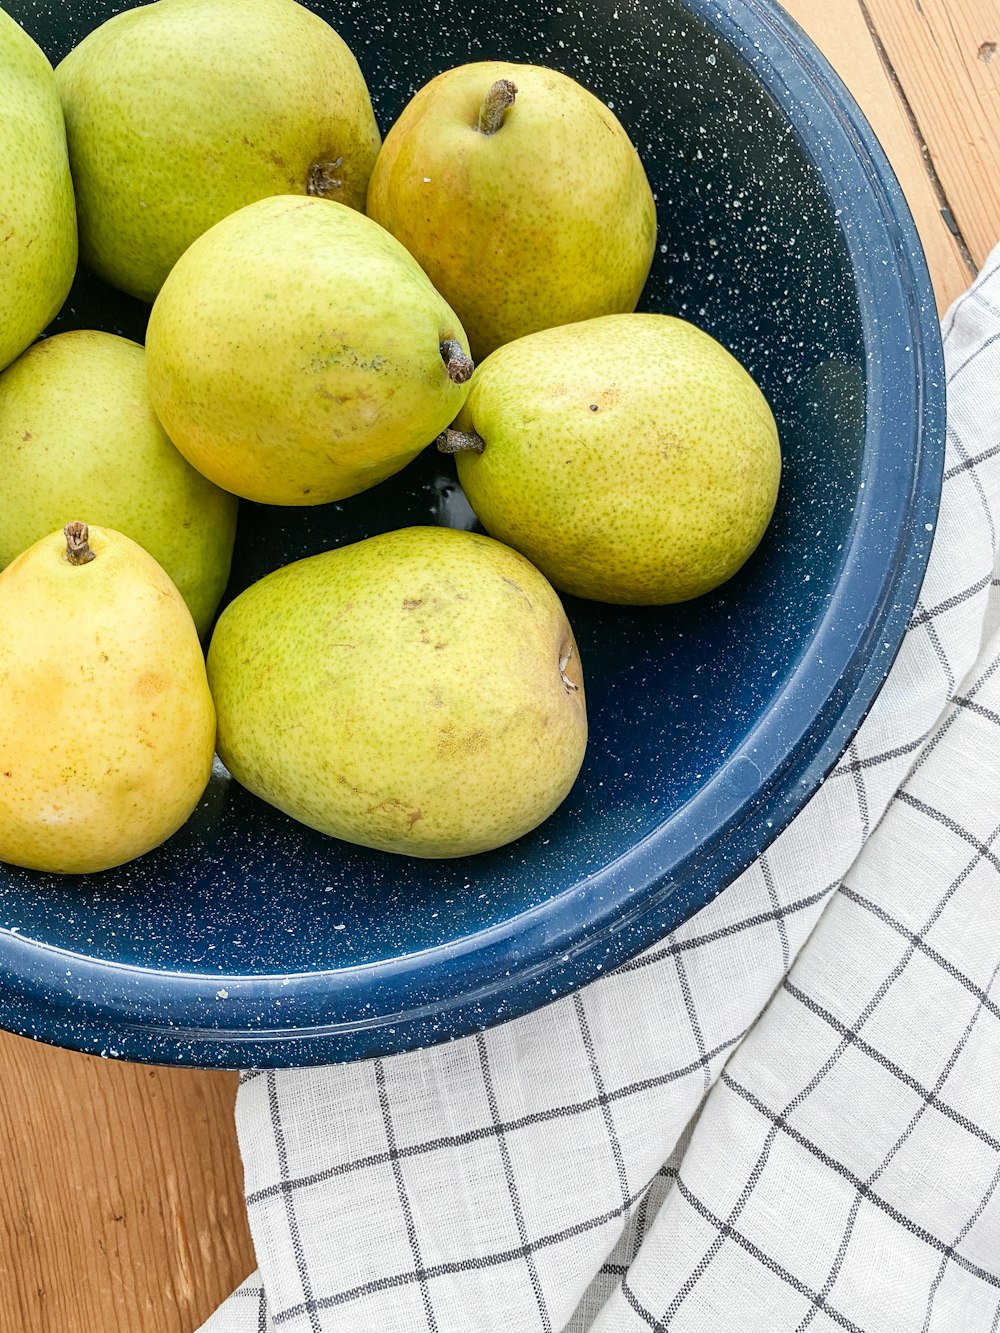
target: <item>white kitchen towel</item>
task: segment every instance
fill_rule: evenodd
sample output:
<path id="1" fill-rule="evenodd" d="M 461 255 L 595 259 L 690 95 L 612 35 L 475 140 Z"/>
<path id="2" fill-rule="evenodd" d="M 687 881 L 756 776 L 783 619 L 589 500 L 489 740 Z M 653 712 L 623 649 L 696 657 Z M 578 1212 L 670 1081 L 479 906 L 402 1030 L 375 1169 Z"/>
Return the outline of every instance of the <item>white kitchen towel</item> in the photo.
<path id="1" fill-rule="evenodd" d="M 618 971 L 530 1016 L 448 1046 L 345 1066 L 243 1074 L 237 1108 L 249 1217 L 260 1269 L 206 1324 L 202 1333 L 660 1333 L 775 1333 L 845 1329 L 876 1333 L 999 1333 L 1000 1321 L 1000 585 L 995 572 L 1000 511 L 1000 249 L 944 322 L 950 414 L 942 505 L 922 594 L 886 685 L 835 771 L 768 852 L 689 923 Z"/>

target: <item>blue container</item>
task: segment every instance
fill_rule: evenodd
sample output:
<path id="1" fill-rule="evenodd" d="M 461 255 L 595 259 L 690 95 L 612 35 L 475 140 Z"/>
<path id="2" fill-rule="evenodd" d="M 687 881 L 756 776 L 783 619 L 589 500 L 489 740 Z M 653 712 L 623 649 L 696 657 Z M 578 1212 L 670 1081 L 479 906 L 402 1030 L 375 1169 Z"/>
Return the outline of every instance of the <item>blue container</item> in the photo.
<path id="1" fill-rule="evenodd" d="M 810 42 L 772 0 L 599 0 L 584 11 L 547 0 L 470 0 L 458 9 L 408 9 L 404 0 L 377 21 L 370 6 L 315 4 L 352 46 L 368 79 L 383 133 L 415 90 L 441 69 L 476 58 L 503 58 L 552 65 L 575 77 L 612 105 L 640 150 L 657 197 L 662 240 L 641 308 L 685 315 L 741 358 L 767 394 L 780 426 L 785 465 L 779 507 L 762 547 L 734 580 L 714 594 L 681 607 L 630 610 L 566 599 L 586 674 L 592 735 L 584 768 L 568 802 L 537 831 L 505 849 L 465 860 L 420 863 L 351 846 L 315 834 L 250 796 L 219 770 L 191 822 L 163 847 L 121 870 L 71 879 L 0 867 L 0 1025 L 41 1039 L 115 1057 L 204 1066 L 291 1065 L 353 1059 L 438 1042 L 534 1009 L 626 960 L 699 910 L 758 855 L 799 810 L 846 747 L 888 671 L 917 596 L 937 511 L 943 457 L 944 393 L 940 342 L 931 289 L 913 224 L 889 165 L 849 94 Z M 243 506 L 230 596 L 286 561 L 404 524 L 471 522 L 450 461 L 432 451 L 374 491 L 312 511 Z M 122 4 L 4 0 L 54 60 Z M 96 327 L 141 338 L 147 310 L 82 273 L 56 328 Z"/>

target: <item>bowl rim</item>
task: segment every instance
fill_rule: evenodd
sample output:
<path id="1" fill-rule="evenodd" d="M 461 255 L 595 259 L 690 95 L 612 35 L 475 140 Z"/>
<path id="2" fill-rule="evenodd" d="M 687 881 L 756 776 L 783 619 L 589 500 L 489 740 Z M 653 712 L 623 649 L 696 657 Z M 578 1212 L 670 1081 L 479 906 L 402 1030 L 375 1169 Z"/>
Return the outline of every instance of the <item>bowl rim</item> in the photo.
<path id="1" fill-rule="evenodd" d="M 493 927 L 422 950 L 344 969 L 282 974 L 231 975 L 159 970 L 91 957 L 0 929 L 0 1024 L 9 1030 L 71 1048 L 139 1061 L 227 1068 L 317 1064 L 391 1054 L 462 1036 L 531 1011 L 584 985 L 655 944 L 729 885 L 779 834 L 820 786 L 866 716 L 900 646 L 922 583 L 940 496 L 945 432 L 943 353 L 930 277 L 912 217 L 888 160 L 852 95 L 809 38 L 773 0 L 681 0 L 685 8 L 751 66 L 794 129 L 806 108 L 817 134 L 798 143 L 841 219 L 842 240 L 858 275 L 861 330 L 867 355 L 865 443 L 861 481 L 842 560 L 842 575 L 813 636 L 788 674 L 775 708 L 759 720 L 731 760 L 667 821 L 592 876 Z M 879 479 L 887 464 L 879 444 L 892 424 L 897 451 L 903 422 L 911 421 L 909 486 L 887 500 Z M 355 1015 L 330 1018 L 347 999 Z M 877 496 L 883 527 L 872 523 Z M 868 561 L 854 559 L 863 540 Z M 834 631 L 842 651 L 828 651 Z"/>

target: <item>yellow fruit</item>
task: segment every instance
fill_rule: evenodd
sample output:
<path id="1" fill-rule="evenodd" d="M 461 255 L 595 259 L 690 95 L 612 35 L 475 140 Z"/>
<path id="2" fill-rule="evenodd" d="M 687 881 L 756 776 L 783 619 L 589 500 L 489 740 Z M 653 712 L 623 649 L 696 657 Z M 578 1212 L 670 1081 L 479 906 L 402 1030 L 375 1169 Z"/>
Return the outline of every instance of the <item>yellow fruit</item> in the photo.
<path id="1" fill-rule="evenodd" d="M 81 513 L 134 539 L 158 561 L 185 598 L 200 634 L 206 634 L 228 579 L 236 527 L 237 501 L 190 466 L 164 433 L 149 403 L 144 349 L 130 340 L 104 332 L 76 330 L 38 341 L 0 376 L 0 549 L 0 569 L 27 547 Z"/>
<path id="2" fill-rule="evenodd" d="M 470 504 L 490 534 L 525 554 L 560 590 L 595 600 L 628 604 L 660 604 L 687 600 L 711 590 L 733 575 L 756 548 L 771 518 L 778 492 L 781 458 L 776 424 L 764 395 L 738 361 L 708 334 L 682 319 L 654 314 L 630 314 L 599 318 L 533 334 L 497 350 L 475 372 L 466 404 L 455 425 L 470 438 L 449 431 L 444 445 L 457 453 L 458 474 Z"/>
<path id="3" fill-rule="evenodd" d="M 209 677 L 219 716 L 219 754 L 235 778 L 259 796 L 311 827 L 352 842 L 414 857 L 455 857 L 507 844 L 541 823 L 566 797 L 583 760 L 587 729 L 579 656 L 560 601 L 543 577 L 523 557 L 485 536 L 444 528 L 417 527 L 393 531 L 283 567 L 249 588 L 225 609 L 215 629 L 208 657 Z"/>
<path id="4" fill-rule="evenodd" d="M 151 403 L 171 440 L 193 466 L 225 490 L 266 504 L 313 505 L 345 498 L 370 487 L 404 467 L 454 418 L 466 395 L 471 369 L 464 334 L 455 316 L 409 254 L 390 234 L 360 213 L 327 199 L 280 196 L 253 203 L 224 219 L 195 241 L 175 265 L 153 306 L 145 338 Z"/>
<path id="5" fill-rule="evenodd" d="M 73 564 L 68 548 L 87 547 L 87 526 L 72 523 L 69 536 L 54 532 L 23 552 L 0 576 L 0 861 L 48 871 L 85 874 L 119 865 L 159 845 L 185 822 L 207 785 L 213 759 L 215 715 L 195 626 L 178 591 L 155 561 L 130 539 L 110 529 L 89 529 L 90 561 Z"/>
<path id="6" fill-rule="evenodd" d="M 656 237 L 656 206 L 639 156 L 613 112 L 580 84 L 551 68 L 485 60 L 440 73 L 414 96 L 386 137 L 369 182 L 367 212 L 405 245 L 458 315 L 477 361 L 504 343 L 543 328 L 635 308 L 650 268 Z"/>
<path id="7" fill-rule="evenodd" d="M 0 10 L 0 245 L 0 370 L 27 347 L 57 313 L 69 291 L 77 264 L 77 227 L 64 124 L 53 71 L 44 53 L 13 19 Z"/>
<path id="8" fill-rule="evenodd" d="M 63 105 L 79 214 L 81 256 L 103 279 L 151 303 L 175 261 L 198 236 L 226 215 L 257 199 L 278 194 L 327 194 L 354 208 L 363 209 L 368 178 L 381 142 L 365 81 L 352 52 L 323 18 L 291 0 L 157 0 L 125 9 L 91 31 L 56 68 L 56 80 Z"/>

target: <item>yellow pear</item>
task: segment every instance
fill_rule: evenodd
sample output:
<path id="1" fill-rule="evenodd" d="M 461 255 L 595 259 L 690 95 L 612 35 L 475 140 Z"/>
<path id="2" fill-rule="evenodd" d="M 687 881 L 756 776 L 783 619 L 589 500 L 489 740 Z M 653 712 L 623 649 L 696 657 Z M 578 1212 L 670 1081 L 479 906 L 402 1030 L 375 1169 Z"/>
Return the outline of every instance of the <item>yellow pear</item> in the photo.
<path id="1" fill-rule="evenodd" d="M 77 264 L 77 225 L 64 122 L 52 67 L 42 50 L 14 20 L 0 8 L 0 312 L 0 369 L 10 363 L 44 328 L 58 312 L 69 291 Z"/>
<path id="2" fill-rule="evenodd" d="M 613 111 L 573 79 L 551 68 L 500 61 L 468 63 L 440 74 L 417 92 L 386 136 L 369 181 L 367 211 L 406 246 L 460 318 L 476 361 L 503 344 L 539 329 L 635 308 L 652 263 L 656 233 L 656 206 L 639 156 Z"/>
<path id="3" fill-rule="evenodd" d="M 158 846 L 185 822 L 207 786 L 213 760 L 215 715 L 196 629 L 182 597 L 159 565 L 138 545 L 116 531 L 75 522 L 35 543 L 0 574 L 0 861 L 52 872 L 89 873 L 120 865 Z"/>
<path id="4" fill-rule="evenodd" d="M 466 396 L 472 367 L 463 330 L 456 317 L 409 254 L 388 232 L 360 213 L 328 199 L 276 196 L 255 202 L 223 219 L 188 247 L 171 272 L 153 305 L 145 339 L 151 404 L 171 440 L 192 465 L 219 486 L 239 496 L 265 504 L 312 505 L 343 499 L 368 488 L 403 468 L 453 420 Z"/>
<path id="5" fill-rule="evenodd" d="M 623 604 L 662 604 L 684 601 L 710 591 L 735 574 L 759 544 L 776 506 L 782 457 L 775 420 L 763 393 L 737 359 L 707 333 L 679 317 L 624 313 L 533 333 L 497 350 L 475 370 L 465 407 L 438 447 L 457 454 L 458 475 L 471 507 L 490 534 L 520 551 L 560 590 L 590 599 Z"/>
<path id="6" fill-rule="evenodd" d="M 124 9 L 93 29 L 56 68 L 56 81 L 63 106 L 79 215 L 81 259 L 106 281 L 151 303 L 174 263 L 193 240 L 226 215 L 255 200 L 277 194 L 321 195 L 362 210 L 380 138 L 364 77 L 351 51 L 328 23 L 294 0 L 158 0 Z"/>
<path id="7" fill-rule="evenodd" d="M 206 635 L 228 579 L 236 528 L 237 500 L 191 467 L 165 434 L 149 402 L 144 348 L 127 339 L 102 331 L 72 330 L 34 343 L 0 377 L 0 513 L 0 569 L 34 542 L 84 511 L 98 524 L 124 532 L 151 554 L 169 575 L 189 606 L 200 634 Z"/>
<path id="8" fill-rule="evenodd" d="M 568 794 L 582 762 L 588 730 L 579 658 L 561 602 L 545 579 L 519 554 L 483 535 L 434 526 L 396 530 L 287 565 L 251 586 L 226 608 L 216 625 L 208 657 L 209 678 L 219 714 L 219 756 L 238 780 L 256 794 L 307 825 L 350 842 L 417 857 L 456 857 L 499 847 L 538 826 Z"/>

